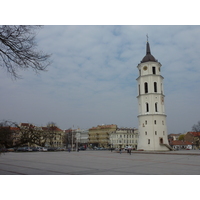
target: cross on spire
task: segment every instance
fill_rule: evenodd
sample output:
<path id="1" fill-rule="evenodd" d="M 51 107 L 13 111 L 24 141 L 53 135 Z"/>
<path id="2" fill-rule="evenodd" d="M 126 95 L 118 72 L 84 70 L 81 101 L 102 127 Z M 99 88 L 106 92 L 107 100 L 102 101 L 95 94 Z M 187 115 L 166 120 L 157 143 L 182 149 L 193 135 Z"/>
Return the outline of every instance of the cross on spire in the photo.
<path id="1" fill-rule="evenodd" d="M 147 33 L 146 38 L 147 36 L 147 41 L 148 43 L 148 38 L 149 38 Z"/>

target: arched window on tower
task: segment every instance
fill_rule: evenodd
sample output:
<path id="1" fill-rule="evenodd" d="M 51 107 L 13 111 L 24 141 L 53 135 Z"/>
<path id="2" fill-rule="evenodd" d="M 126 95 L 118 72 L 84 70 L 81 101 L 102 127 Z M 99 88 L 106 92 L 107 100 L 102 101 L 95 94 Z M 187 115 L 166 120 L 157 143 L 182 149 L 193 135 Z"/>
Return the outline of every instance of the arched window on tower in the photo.
<path id="1" fill-rule="evenodd" d="M 140 85 L 138 86 L 139 94 L 140 96 Z"/>
<path id="2" fill-rule="evenodd" d="M 146 82 L 145 81 L 144 86 L 145 93 L 148 93 L 148 83 Z"/>
<path id="3" fill-rule="evenodd" d="M 157 82 L 154 82 L 154 92 L 157 92 Z"/>
<path id="4" fill-rule="evenodd" d="M 146 112 L 149 112 L 149 105 L 150 104 L 146 103 Z"/>
<path id="5" fill-rule="evenodd" d="M 156 102 L 155 105 L 155 112 L 158 112 L 158 107 Z"/>
<path id="6" fill-rule="evenodd" d="M 152 73 L 155 74 L 156 74 L 156 67 L 152 67 Z"/>

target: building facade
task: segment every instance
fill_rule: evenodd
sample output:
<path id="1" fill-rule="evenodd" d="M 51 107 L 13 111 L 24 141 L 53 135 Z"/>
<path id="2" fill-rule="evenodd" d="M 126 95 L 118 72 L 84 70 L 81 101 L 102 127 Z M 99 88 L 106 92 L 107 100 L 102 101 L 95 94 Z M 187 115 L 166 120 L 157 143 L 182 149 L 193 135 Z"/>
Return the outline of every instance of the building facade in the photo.
<path id="1" fill-rule="evenodd" d="M 108 148 L 110 144 L 110 133 L 116 131 L 117 129 L 117 125 L 112 124 L 110 125 L 98 125 L 97 127 L 93 127 L 89 129 L 89 135 L 88 142 L 91 148 L 92 147 L 99 147 Z"/>
<path id="2" fill-rule="evenodd" d="M 133 149 L 137 149 L 138 137 L 138 131 L 137 129 L 129 128 L 117 128 L 117 130 L 110 133 L 110 141 L 111 147 L 116 148 L 125 148 L 127 146 L 131 146 Z"/>
<path id="3" fill-rule="evenodd" d="M 149 42 L 147 40 L 146 49 L 146 54 L 140 63 L 137 67 L 139 72 L 139 77 L 137 78 L 138 88 L 138 97 L 137 95 L 138 101 L 139 113 L 138 117 L 139 127 L 139 131 L 138 150 L 157 151 L 168 151 L 169 147 L 167 135 L 166 116 L 165 111 L 164 100 L 163 79 L 164 79 L 161 75 L 161 65 L 151 54 Z"/>
<path id="4" fill-rule="evenodd" d="M 88 144 L 88 132 L 90 131 L 82 129 L 77 129 L 76 132 L 76 137 L 75 135 L 76 139 L 76 146 L 79 147 L 83 147 L 87 148 Z"/>

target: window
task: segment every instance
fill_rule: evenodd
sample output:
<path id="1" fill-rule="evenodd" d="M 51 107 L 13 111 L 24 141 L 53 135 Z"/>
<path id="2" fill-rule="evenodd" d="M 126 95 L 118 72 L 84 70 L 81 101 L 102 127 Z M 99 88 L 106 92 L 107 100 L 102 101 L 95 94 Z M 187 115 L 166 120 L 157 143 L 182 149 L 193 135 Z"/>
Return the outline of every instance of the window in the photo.
<path id="1" fill-rule="evenodd" d="M 164 125 L 164 121 L 162 121 L 162 125 Z"/>
<path id="2" fill-rule="evenodd" d="M 155 131 L 155 135 L 157 135 L 157 131 Z"/>
<path id="3" fill-rule="evenodd" d="M 145 135 L 147 135 L 147 132 L 145 130 Z"/>
<path id="4" fill-rule="evenodd" d="M 144 86 L 145 93 L 148 93 L 148 83 L 146 82 L 145 81 Z"/>
<path id="5" fill-rule="evenodd" d="M 150 104 L 146 103 L 146 112 L 149 112 L 149 105 Z"/>
<path id="6" fill-rule="evenodd" d="M 150 139 L 148 139 L 148 144 L 150 144 Z"/>
<path id="7" fill-rule="evenodd" d="M 145 124 L 147 125 L 147 120 L 145 120 Z"/>
<path id="8" fill-rule="evenodd" d="M 154 67 L 152 67 L 152 73 L 155 74 L 156 74 L 156 68 Z"/>
<path id="9" fill-rule="evenodd" d="M 154 120 L 154 124 L 156 124 L 156 120 Z"/>
<path id="10" fill-rule="evenodd" d="M 155 112 L 158 112 L 158 107 L 156 102 L 155 105 Z"/>
<path id="11" fill-rule="evenodd" d="M 157 92 L 157 82 L 154 82 L 154 92 Z"/>
<path id="12" fill-rule="evenodd" d="M 139 96 L 140 94 L 140 85 L 138 86 L 139 88 L 138 87 L 139 90 Z"/>

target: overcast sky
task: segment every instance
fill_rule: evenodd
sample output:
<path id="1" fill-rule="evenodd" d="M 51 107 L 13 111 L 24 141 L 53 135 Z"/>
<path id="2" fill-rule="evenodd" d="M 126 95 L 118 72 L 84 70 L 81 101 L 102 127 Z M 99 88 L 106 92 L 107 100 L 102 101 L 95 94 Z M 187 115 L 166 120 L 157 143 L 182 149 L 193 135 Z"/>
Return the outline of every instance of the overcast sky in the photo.
<path id="1" fill-rule="evenodd" d="M 164 78 L 165 108 L 167 116 L 167 123 L 168 133 L 183 133 L 191 130 L 192 125 L 196 123 L 200 120 L 200 42 L 200 26 L 139 26 L 135 25 L 123 26 L 60 26 L 44 26 L 37 34 L 38 49 L 42 50 L 46 53 L 51 53 L 53 63 L 48 68 L 48 72 L 41 72 L 38 76 L 32 70 L 22 71 L 18 72 L 24 78 L 15 81 L 2 69 L 0 69 L 0 89 L 1 93 L 0 116 L 0 120 L 11 120 L 18 123 L 23 122 L 33 123 L 38 126 L 44 126 L 49 122 L 53 121 L 62 129 L 67 129 L 71 127 L 84 129 L 103 124 L 116 124 L 120 127 L 133 127 L 138 128 L 137 82 L 138 72 L 137 66 L 146 54 L 146 35 L 148 32 L 150 46 L 152 55 L 162 64 L 161 73 Z"/>

